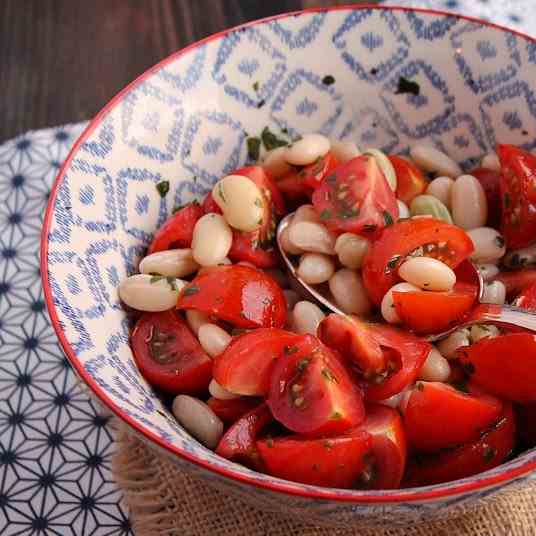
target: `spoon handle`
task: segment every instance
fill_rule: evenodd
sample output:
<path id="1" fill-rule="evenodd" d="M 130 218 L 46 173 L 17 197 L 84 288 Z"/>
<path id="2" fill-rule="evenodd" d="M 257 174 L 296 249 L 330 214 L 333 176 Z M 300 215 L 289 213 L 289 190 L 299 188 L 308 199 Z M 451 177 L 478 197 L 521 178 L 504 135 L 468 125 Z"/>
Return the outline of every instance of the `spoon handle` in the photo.
<path id="1" fill-rule="evenodd" d="M 525 310 L 514 306 L 506 305 L 489 304 L 481 303 L 473 310 L 470 316 L 464 323 L 465 326 L 481 323 L 489 322 L 507 327 L 520 327 L 531 331 L 536 332 L 536 313 Z"/>

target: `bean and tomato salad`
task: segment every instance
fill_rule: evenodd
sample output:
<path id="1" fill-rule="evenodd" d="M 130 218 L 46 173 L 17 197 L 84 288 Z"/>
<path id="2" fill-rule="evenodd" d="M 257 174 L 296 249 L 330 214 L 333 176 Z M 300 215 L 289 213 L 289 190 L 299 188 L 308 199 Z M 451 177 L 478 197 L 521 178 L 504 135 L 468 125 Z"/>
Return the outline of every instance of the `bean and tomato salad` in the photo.
<path id="1" fill-rule="evenodd" d="M 536 157 L 520 148 L 503 144 L 484 157 L 479 167 L 466 173 L 449 156 L 430 146 L 414 146 L 407 155 L 387 155 L 376 149 L 359 149 L 354 143 L 333 141 L 319 134 L 310 134 L 290 143 L 264 130 L 262 139 L 248 139 L 248 147 L 259 153 L 259 163 L 239 169 L 219 180 L 203 200 L 179 208 L 155 233 L 146 256 L 139 264 L 140 273 L 127 278 L 119 286 L 120 299 L 138 315 L 131 333 L 131 346 L 140 374 L 171 403 L 172 414 L 196 439 L 223 457 L 271 475 L 298 482 L 336 488 L 386 489 L 433 484 L 466 477 L 490 469 L 536 443 L 536 337 L 529 332 L 502 329 L 490 324 L 458 329 L 435 345 L 425 337 L 457 326 L 476 304 L 478 289 L 467 263 L 475 263 L 485 282 L 483 301 L 536 310 Z M 294 216 L 280 238 L 283 249 L 296 263 L 298 275 L 333 302 L 345 314 L 329 314 L 291 289 L 275 241 L 278 221 L 292 211 Z"/>

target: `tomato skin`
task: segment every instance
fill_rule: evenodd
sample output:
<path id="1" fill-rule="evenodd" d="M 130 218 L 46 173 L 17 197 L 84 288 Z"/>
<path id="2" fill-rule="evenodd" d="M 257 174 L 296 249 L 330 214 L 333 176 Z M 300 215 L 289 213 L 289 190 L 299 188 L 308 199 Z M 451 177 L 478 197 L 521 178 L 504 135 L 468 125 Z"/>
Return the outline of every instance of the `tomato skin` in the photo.
<path id="1" fill-rule="evenodd" d="M 531 244 L 536 240 L 536 157 L 526 151 L 514 146 L 501 144 L 496 147 L 501 165 L 501 174 L 500 187 L 502 203 L 501 224 L 501 231 L 509 249 L 521 248 Z"/>
<path id="2" fill-rule="evenodd" d="M 249 412 L 258 406 L 261 402 L 258 398 L 248 397 L 242 397 L 226 400 L 217 399 L 213 397 L 208 399 L 207 404 L 218 417 L 226 424 L 232 424 Z"/>
<path id="3" fill-rule="evenodd" d="M 321 343 L 317 338 L 306 334 L 295 344 L 296 350 L 290 354 L 277 359 L 272 369 L 269 394 L 267 401 L 275 419 L 294 432 L 311 436 L 339 434 L 360 424 L 365 417 L 362 393 L 352 380 L 337 354 Z"/>
<path id="4" fill-rule="evenodd" d="M 254 469 L 264 471 L 263 465 L 261 460 L 255 443 L 257 438 L 264 428 L 274 420 L 266 404 L 263 403 L 244 415 L 232 425 L 222 437 L 215 451 L 215 453 L 227 459 L 237 462 Z"/>
<path id="5" fill-rule="evenodd" d="M 409 445 L 417 450 L 429 452 L 452 447 L 476 440 L 482 432 L 494 423 L 499 417 L 503 408 L 502 402 L 493 396 L 485 394 L 474 386 L 468 386 L 468 393 L 461 392 L 449 385 L 438 382 L 425 382 L 419 381 L 409 396 L 404 413 L 404 425 Z"/>
<path id="6" fill-rule="evenodd" d="M 326 439 L 308 439 L 297 436 L 293 436 L 270 439 L 257 440 L 257 447 L 268 473 L 274 476 L 288 480 L 307 484 L 339 488 L 350 488 L 354 487 L 366 466 L 366 462 L 371 446 L 371 437 L 365 432 L 357 432 L 349 436 L 343 436 Z"/>
<path id="7" fill-rule="evenodd" d="M 379 306 L 384 295 L 393 285 L 400 281 L 398 274 L 398 268 L 408 254 L 427 244 L 446 244 L 441 248 L 435 247 L 432 251 L 424 251 L 424 256 L 437 258 L 451 267 L 455 268 L 473 253 L 474 247 L 472 241 L 465 231 L 460 228 L 450 224 L 430 218 L 420 218 L 399 221 L 393 225 L 385 228 L 378 240 L 373 242 L 365 257 L 362 272 L 363 282 L 369 296 L 374 303 Z"/>
<path id="8" fill-rule="evenodd" d="M 222 214 L 222 212 L 220 208 L 215 201 L 212 195 L 212 191 L 209 191 L 206 195 L 202 203 L 202 208 L 205 214 L 211 213 Z"/>
<path id="9" fill-rule="evenodd" d="M 198 274 L 191 283 L 183 288 L 179 296 L 177 308 L 182 309 L 196 309 L 227 321 L 238 327 L 246 328 L 267 327 L 282 327 L 286 320 L 286 302 L 283 292 L 274 279 L 260 270 L 244 265 L 213 266 Z"/>
<path id="10" fill-rule="evenodd" d="M 421 456 L 410 461 L 404 481 L 404 487 L 431 485 L 463 478 L 486 471 L 501 464 L 507 459 L 515 445 L 516 426 L 511 404 L 505 403 L 504 408 L 498 422 L 494 423 L 481 437 L 474 441 L 453 449 L 433 454 Z"/>
<path id="11" fill-rule="evenodd" d="M 512 299 L 528 287 L 536 284 L 536 269 L 524 269 L 508 272 L 501 272 L 493 279 L 496 281 L 500 281 L 505 285 L 507 298 Z"/>
<path id="12" fill-rule="evenodd" d="M 536 283 L 523 290 L 521 294 L 515 299 L 514 305 L 521 308 L 532 311 L 536 311 Z"/>
<path id="13" fill-rule="evenodd" d="M 280 329 L 272 328 L 261 328 L 251 332 L 235 337 L 223 352 L 214 359 L 213 376 L 222 387 L 236 394 L 264 396 L 269 392 L 271 370 L 276 360 L 285 355 L 285 351 L 292 351 L 293 345 L 301 339 L 300 335 Z"/>
<path id="14" fill-rule="evenodd" d="M 420 170 L 411 162 L 401 157 L 394 155 L 387 156 L 394 168 L 397 178 L 397 182 L 396 197 L 408 205 L 417 196 L 425 193 L 429 182 Z"/>
<path id="15" fill-rule="evenodd" d="M 191 246 L 193 231 L 195 224 L 204 214 L 203 209 L 196 200 L 180 209 L 165 221 L 163 225 L 157 230 L 147 252 L 149 254 L 174 248 L 188 248 Z"/>
<path id="16" fill-rule="evenodd" d="M 488 213 L 487 226 L 498 228 L 500 227 L 501 211 L 502 207 L 500 186 L 501 176 L 500 172 L 484 168 L 478 168 L 471 171 L 471 175 L 475 177 L 479 181 L 483 188 L 485 193 L 488 205 Z"/>
<path id="17" fill-rule="evenodd" d="M 333 173 L 324 178 L 313 194 L 312 201 L 315 209 L 323 223 L 332 231 L 338 233 L 350 232 L 368 237 L 373 236 L 387 225 L 391 224 L 398 219 L 399 212 L 395 195 L 380 169 L 376 161 L 372 156 L 362 155 L 336 168 Z"/>
<path id="18" fill-rule="evenodd" d="M 519 405 L 515 407 L 517 429 L 519 437 L 525 448 L 531 448 L 536 446 L 536 404 L 528 404 L 526 405 Z"/>
<path id="19" fill-rule="evenodd" d="M 485 338 L 470 346 L 462 348 L 459 353 L 459 361 L 470 375 L 471 380 L 492 394 L 511 401 L 521 403 L 529 403 L 536 402 L 536 335 L 529 333 L 512 333 L 492 338 Z"/>
<path id="20" fill-rule="evenodd" d="M 212 360 L 204 351 L 196 338 L 176 311 L 172 310 L 155 313 L 144 313 L 138 320 L 131 334 L 130 341 L 135 361 L 142 375 L 151 385 L 171 394 L 188 393 L 198 393 L 206 390 L 212 377 Z M 154 355 L 162 355 L 163 363 L 155 359 Z"/>

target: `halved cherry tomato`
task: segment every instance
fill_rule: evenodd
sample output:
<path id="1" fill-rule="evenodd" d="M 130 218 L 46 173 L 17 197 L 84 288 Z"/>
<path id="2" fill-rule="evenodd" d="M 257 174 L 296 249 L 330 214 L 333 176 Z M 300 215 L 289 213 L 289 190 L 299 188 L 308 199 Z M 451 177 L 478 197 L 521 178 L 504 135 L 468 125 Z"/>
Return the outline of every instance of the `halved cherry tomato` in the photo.
<path id="1" fill-rule="evenodd" d="M 387 366 L 384 354 L 380 346 L 368 328 L 368 324 L 355 317 L 336 314 L 330 314 L 322 320 L 318 327 L 317 333 L 320 340 L 329 347 L 340 353 L 342 357 L 348 359 L 357 365 L 365 378 L 373 378 L 385 372 Z"/>
<path id="2" fill-rule="evenodd" d="M 276 360 L 282 356 L 291 354 L 298 349 L 293 345 L 300 340 L 302 336 L 281 329 L 271 328 L 263 328 L 235 337 L 223 352 L 214 359 L 213 375 L 217 382 L 226 389 L 234 393 L 244 395 L 265 395 L 269 392 L 271 370 Z"/>
<path id="3" fill-rule="evenodd" d="M 536 404 L 530 404 L 526 405 L 519 405 L 515 407 L 517 429 L 520 440 L 522 441 L 525 448 L 531 448 L 536 446 Z"/>
<path id="4" fill-rule="evenodd" d="M 521 294 L 515 299 L 514 305 L 521 308 L 529 310 L 536 311 L 536 283 L 523 290 Z"/>
<path id="5" fill-rule="evenodd" d="M 358 425 L 364 420 L 365 416 L 362 393 L 352 380 L 337 354 L 325 346 L 315 336 L 305 335 L 294 344 L 292 352 L 276 360 L 272 370 L 268 404 L 275 419 L 294 432 L 309 435 L 338 434 Z"/>
<path id="6" fill-rule="evenodd" d="M 482 436 L 474 441 L 463 445 L 457 448 L 429 455 L 422 455 L 410 461 L 404 482 L 404 487 L 432 485 L 464 478 L 488 470 L 501 464 L 509 457 L 515 445 L 515 434 L 516 426 L 511 404 L 505 403 L 504 408 L 498 422 L 494 423 Z"/>
<path id="7" fill-rule="evenodd" d="M 524 247 L 536 241 L 536 157 L 526 151 L 511 145 L 497 145 L 497 152 L 501 165 L 501 175 L 500 188 L 502 200 L 501 230 L 509 249 Z"/>
<path id="8" fill-rule="evenodd" d="M 514 402 L 525 403 L 536 402 L 536 335 L 528 333 L 512 333 L 493 338 L 487 337 L 468 347 L 462 348 L 459 353 L 461 362 L 473 381 L 492 394 Z"/>
<path id="9" fill-rule="evenodd" d="M 366 154 L 353 159 L 346 163 L 337 167 L 331 174 L 325 177 L 313 194 L 313 204 L 320 218 L 329 229 L 335 232 L 350 232 L 370 237 L 385 227 L 390 225 L 398 219 L 398 207 L 395 195 L 374 158 Z"/>
<path id="10" fill-rule="evenodd" d="M 215 201 L 212 195 L 212 191 L 209 191 L 206 195 L 202 203 L 203 212 L 207 214 L 210 213 L 223 214 L 220 208 Z"/>
<path id="11" fill-rule="evenodd" d="M 395 155 L 387 156 L 394 168 L 397 178 L 397 182 L 396 197 L 408 205 L 417 196 L 425 192 L 429 182 L 420 170 L 411 162 L 405 159 Z"/>
<path id="12" fill-rule="evenodd" d="M 262 327 L 282 327 L 286 320 L 286 302 L 283 292 L 274 279 L 260 270 L 245 265 L 228 265 L 208 268 L 199 273 L 192 282 L 183 288 L 179 296 L 177 307 L 181 309 L 196 309 L 225 320 L 237 327 L 249 328 Z"/>
<path id="13" fill-rule="evenodd" d="M 505 285 L 506 291 L 507 299 L 512 299 L 522 292 L 528 287 L 536 284 L 536 269 L 524 269 L 508 272 L 501 272 L 493 280 L 500 281 Z"/>
<path id="14" fill-rule="evenodd" d="M 365 432 L 356 432 L 351 435 L 322 439 L 308 439 L 297 436 L 293 436 L 270 439 L 257 440 L 257 447 L 268 473 L 274 476 L 301 483 L 330 487 L 343 488 L 352 488 L 359 482 L 361 473 L 366 467 L 366 463 L 371 447 L 371 437 Z"/>
<path id="15" fill-rule="evenodd" d="M 420 451 L 432 451 L 456 446 L 478 439 L 481 433 L 494 423 L 499 417 L 503 408 L 502 402 L 493 396 L 485 394 L 474 386 L 470 385 L 462 392 L 447 384 L 436 382 L 427 382 L 419 381 L 409 396 L 404 412 L 404 423 L 408 441 L 411 446 Z"/>
<path id="16" fill-rule="evenodd" d="M 183 393 L 195 393 L 206 390 L 212 377 L 212 360 L 204 351 L 196 338 L 175 310 L 143 314 L 136 323 L 131 335 L 131 345 L 135 361 L 143 377 L 154 386 L 166 392 L 174 394 Z"/>
<path id="17" fill-rule="evenodd" d="M 488 211 L 487 225 L 499 229 L 501 216 L 501 195 L 500 186 L 501 176 L 500 172 L 484 168 L 478 168 L 471 171 L 471 175 L 475 177 L 479 181 L 483 188 L 487 199 Z"/>
<path id="18" fill-rule="evenodd" d="M 196 200 L 179 209 L 178 211 L 165 221 L 163 225 L 157 230 L 148 250 L 147 254 L 149 254 L 174 248 L 190 248 L 193 234 L 193 230 L 197 220 L 203 216 L 204 212 L 202 208 Z"/>
<path id="19" fill-rule="evenodd" d="M 244 415 L 232 425 L 222 437 L 215 451 L 219 455 L 225 458 L 255 469 L 260 470 L 263 468 L 255 442 L 258 437 L 264 428 L 274 420 L 266 404 L 262 403 L 261 405 Z"/>
<path id="20" fill-rule="evenodd" d="M 248 397 L 242 397 L 224 400 L 218 399 L 212 397 L 208 399 L 207 404 L 218 417 L 226 424 L 231 424 L 258 406 L 261 402 L 258 398 Z"/>
<path id="21" fill-rule="evenodd" d="M 389 227 L 385 228 L 379 239 L 372 243 L 364 260 L 362 272 L 364 285 L 370 298 L 378 306 L 386 292 L 395 284 L 400 281 L 398 274 L 398 266 L 411 254 L 422 255 L 440 260 L 454 269 L 473 252 L 474 248 L 472 241 L 463 229 L 441 221 L 430 218 L 419 218 L 400 221 Z"/>
<path id="22" fill-rule="evenodd" d="M 407 454 L 407 444 L 402 420 L 397 410 L 378 404 L 371 404 L 366 406 L 366 421 L 355 430 L 366 432 L 371 435 L 372 440 L 371 447 L 371 455 L 368 461 L 368 470 L 363 471 L 361 481 L 358 487 L 368 489 L 395 489 L 399 487 L 405 470 Z"/>
<path id="23" fill-rule="evenodd" d="M 318 187 L 323 179 L 330 174 L 339 164 L 330 151 L 327 154 L 321 157 L 314 163 L 292 171 L 277 181 L 277 185 L 283 193 L 301 193 L 310 196 L 314 190 Z"/>

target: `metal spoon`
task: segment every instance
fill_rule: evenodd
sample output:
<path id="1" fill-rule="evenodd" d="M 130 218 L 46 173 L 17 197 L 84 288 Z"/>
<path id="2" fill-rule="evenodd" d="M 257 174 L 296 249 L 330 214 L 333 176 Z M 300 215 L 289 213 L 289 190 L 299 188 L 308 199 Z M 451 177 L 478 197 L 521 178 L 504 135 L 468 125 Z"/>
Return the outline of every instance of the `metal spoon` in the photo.
<path id="1" fill-rule="evenodd" d="M 425 338 L 431 342 L 443 339 L 455 331 L 461 328 L 469 327 L 475 324 L 490 323 L 508 327 L 519 327 L 536 332 L 536 314 L 514 306 L 482 303 L 484 291 L 484 282 L 480 273 L 472 263 L 467 262 L 464 280 L 473 281 L 478 285 L 478 293 L 477 298 L 479 302 L 464 320 L 448 330 L 435 334 L 429 335 Z M 277 228 L 276 239 L 279 251 L 287 267 L 290 281 L 292 286 L 297 293 L 334 313 L 343 315 L 346 314 L 313 287 L 302 280 L 297 274 L 297 267 L 281 246 L 281 234 L 290 225 L 293 212 L 281 220 Z"/>

